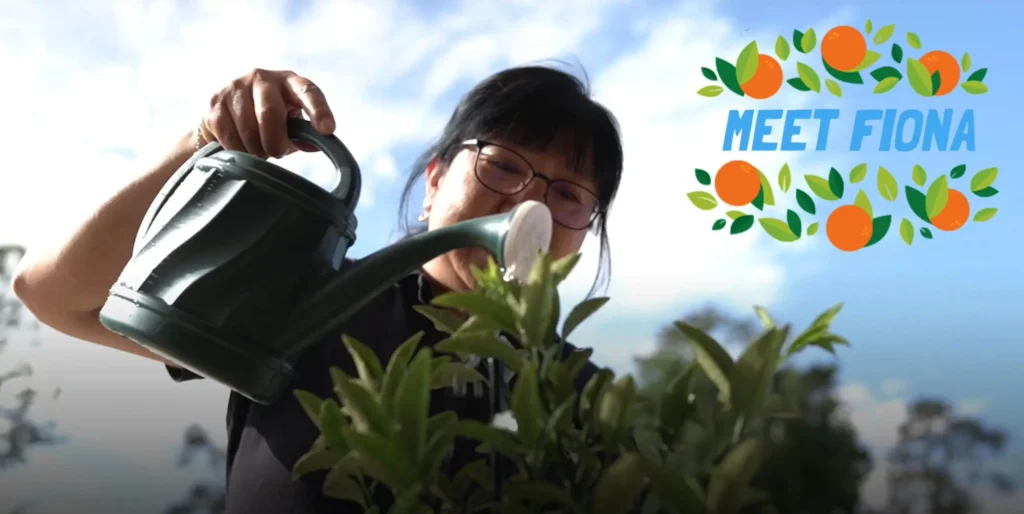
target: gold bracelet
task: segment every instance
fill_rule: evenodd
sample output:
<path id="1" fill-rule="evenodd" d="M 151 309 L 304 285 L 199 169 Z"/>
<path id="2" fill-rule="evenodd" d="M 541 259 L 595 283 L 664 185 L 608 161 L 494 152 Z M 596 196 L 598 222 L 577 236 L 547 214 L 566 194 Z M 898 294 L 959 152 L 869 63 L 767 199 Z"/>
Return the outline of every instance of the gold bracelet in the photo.
<path id="1" fill-rule="evenodd" d="M 195 147 L 195 151 L 199 152 L 205 139 L 203 136 L 201 123 L 196 125 L 195 132 L 194 143 Z"/>

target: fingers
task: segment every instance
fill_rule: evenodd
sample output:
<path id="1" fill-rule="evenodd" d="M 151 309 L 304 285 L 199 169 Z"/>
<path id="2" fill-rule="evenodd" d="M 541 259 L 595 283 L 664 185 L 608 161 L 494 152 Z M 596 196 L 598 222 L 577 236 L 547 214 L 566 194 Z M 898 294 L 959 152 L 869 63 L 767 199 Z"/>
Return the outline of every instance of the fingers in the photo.
<path id="1" fill-rule="evenodd" d="M 279 88 L 264 80 L 255 80 L 253 86 L 252 96 L 255 102 L 254 110 L 261 144 L 269 156 L 280 158 L 293 151 L 287 132 L 286 120 L 287 108 Z"/>
<path id="2" fill-rule="evenodd" d="M 244 145 L 235 127 L 234 119 L 230 111 L 230 106 L 226 104 L 222 95 L 216 95 L 210 110 L 203 124 L 206 132 L 212 135 L 211 139 L 216 141 L 223 147 L 228 150 L 246 151 Z"/>
<path id="3" fill-rule="evenodd" d="M 290 100 L 302 106 L 303 110 L 307 113 L 312 124 L 321 134 L 332 134 L 336 127 L 334 116 L 322 91 L 311 81 L 295 74 L 291 74 L 286 77 L 285 93 Z"/>
<path id="4" fill-rule="evenodd" d="M 231 112 L 235 127 L 246 152 L 261 158 L 269 156 L 264 148 L 261 136 L 262 127 L 257 118 L 252 88 L 241 87 L 234 90 L 231 99 Z"/>

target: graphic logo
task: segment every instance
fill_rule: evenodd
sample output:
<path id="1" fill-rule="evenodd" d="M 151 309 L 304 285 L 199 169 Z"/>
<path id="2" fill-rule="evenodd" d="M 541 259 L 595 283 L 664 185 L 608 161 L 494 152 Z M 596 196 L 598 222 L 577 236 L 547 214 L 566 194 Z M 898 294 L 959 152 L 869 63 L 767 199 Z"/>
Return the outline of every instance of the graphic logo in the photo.
<path id="1" fill-rule="evenodd" d="M 906 245 L 913 245 L 918 235 L 928 241 L 938 232 L 954 232 L 973 222 L 992 220 L 998 209 L 980 205 L 999 192 L 994 186 L 998 173 L 997 166 L 970 171 L 964 163 L 931 177 L 921 164 L 897 173 L 910 179 L 903 186 L 884 165 L 861 163 L 844 174 L 833 167 L 821 175 L 792 169 L 786 163 L 772 180 L 748 159 L 731 159 L 712 173 L 696 168 L 695 176 L 702 189 L 688 193 L 691 204 L 704 211 L 725 211 L 711 225 L 711 229 L 734 235 L 745 233 L 757 224 L 776 241 L 793 242 L 822 232 L 832 246 L 849 253 L 875 245 L 895 231 Z M 863 34 L 851 26 L 838 26 L 826 32 L 819 45 L 814 29 L 793 32 L 792 47 L 807 57 L 818 47 L 826 79 L 805 62 L 796 62 L 796 76 L 785 80 L 782 65 L 791 55 L 790 41 L 780 36 L 775 43 L 775 57 L 760 53 L 756 41 L 746 45 L 734 63 L 717 57 L 714 70 L 705 67 L 700 70 L 706 79 L 722 83 L 703 87 L 697 94 L 714 98 L 727 90 L 737 95 L 762 100 L 774 97 L 785 84 L 801 92 L 821 93 L 823 87 L 837 98 L 844 94 L 841 84 L 864 85 L 866 76 L 875 79 L 874 94 L 887 93 L 904 81 L 921 97 L 942 97 L 958 89 L 973 95 L 988 93 L 985 68 L 971 72 L 971 57 L 965 52 L 959 61 L 944 50 L 928 51 L 914 59 L 897 43 L 888 44 L 895 32 L 895 25 L 887 25 L 875 31 L 870 42 L 878 49 L 886 48 L 893 63 L 885 62 L 880 52 L 869 49 L 868 37 L 874 32 L 869 20 Z M 975 151 L 973 109 L 957 114 L 953 109 L 929 110 L 864 109 L 855 112 L 848 150 L 858 152 L 871 137 L 877 140 L 878 151 Z M 828 150 L 831 122 L 844 119 L 838 109 L 762 110 L 730 111 L 722 151 L 733 151 L 733 139 L 738 139 L 738 151 L 806 151 L 811 144 L 817 152 Z M 798 121 L 818 123 L 817 141 L 801 142 L 794 140 L 801 132 Z M 914 50 L 922 49 L 920 37 L 906 32 L 907 45 Z M 766 122 L 782 119 L 782 130 L 774 130 Z M 895 206 L 905 204 L 906 217 L 896 213 Z M 793 205 L 777 206 L 778 216 L 765 212 L 779 203 Z M 868 193 L 874 190 L 879 194 L 874 205 Z M 794 202 L 777 201 L 792 193 Z M 782 141 L 768 141 L 773 136 Z"/>
<path id="2" fill-rule="evenodd" d="M 880 64 L 881 53 L 868 49 L 868 39 L 858 29 L 848 26 L 838 26 L 829 30 L 818 44 L 815 31 L 811 28 L 805 32 L 794 30 L 792 37 L 792 48 L 807 57 L 818 46 L 823 70 L 830 76 L 822 82 L 820 73 L 804 62 L 796 62 L 797 76 L 785 80 L 792 88 L 802 92 L 820 93 L 822 87 L 838 98 L 844 93 L 840 82 L 850 85 L 865 85 L 864 72 L 876 81 L 873 92 L 879 94 L 889 92 L 906 79 L 913 91 L 924 97 L 944 96 L 950 94 L 959 85 L 963 91 L 975 95 L 987 93 L 988 89 L 984 82 L 988 68 L 981 68 L 965 76 L 972 68 L 971 56 L 965 52 L 959 60 L 948 52 L 941 50 L 928 51 L 916 59 L 905 55 L 902 45 L 893 42 L 888 53 L 894 64 Z M 697 94 L 707 97 L 717 97 L 726 89 L 737 95 L 762 100 L 770 98 L 779 92 L 784 80 L 780 61 L 786 62 L 791 54 L 791 46 L 785 37 L 779 36 L 775 43 L 775 57 L 760 52 L 756 41 L 751 42 L 742 50 L 734 63 L 716 57 L 715 70 L 705 67 L 700 70 L 706 79 L 722 84 L 709 85 L 700 89 Z M 875 32 L 871 42 L 877 47 L 883 47 L 895 34 L 895 25 L 889 24 Z M 917 34 L 908 31 L 906 38 L 907 45 L 914 50 L 921 50 L 923 44 Z M 864 33 L 872 35 L 872 22 L 867 20 Z"/>

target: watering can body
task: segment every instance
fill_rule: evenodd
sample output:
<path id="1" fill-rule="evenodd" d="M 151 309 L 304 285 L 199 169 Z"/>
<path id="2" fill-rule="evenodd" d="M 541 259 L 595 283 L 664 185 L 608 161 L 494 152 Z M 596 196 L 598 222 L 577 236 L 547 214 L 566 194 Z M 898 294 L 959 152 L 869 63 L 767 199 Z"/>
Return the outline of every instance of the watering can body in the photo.
<path id="1" fill-rule="evenodd" d="M 419 265 L 446 251 L 473 245 L 491 250 L 501 263 L 518 259 L 521 268 L 550 243 L 550 214 L 542 204 L 434 231 L 377 251 L 351 269 L 342 269 L 348 249 L 354 244 L 361 174 L 354 158 L 337 138 L 318 134 L 306 120 L 291 119 L 288 127 L 291 138 L 313 144 L 332 161 L 341 179 L 331 192 L 284 168 L 246 153 L 225 150 L 214 142 L 200 151 L 179 169 L 154 200 L 139 229 L 133 253 L 99 314 L 103 326 L 198 374 L 214 380 L 259 403 L 273 403 L 286 389 L 293 375 L 293 363 L 302 349 L 337 327 L 376 294 Z M 512 245 L 507 239 L 512 232 L 519 234 Z"/>

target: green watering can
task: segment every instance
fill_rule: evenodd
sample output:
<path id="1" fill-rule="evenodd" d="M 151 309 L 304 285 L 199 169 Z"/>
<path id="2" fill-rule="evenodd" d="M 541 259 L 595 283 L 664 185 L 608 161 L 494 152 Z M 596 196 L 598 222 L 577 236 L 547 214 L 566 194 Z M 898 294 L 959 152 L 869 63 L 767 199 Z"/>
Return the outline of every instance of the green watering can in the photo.
<path id="1" fill-rule="evenodd" d="M 545 204 L 528 200 L 507 213 L 478 218 L 413 236 L 383 248 L 347 267 L 343 265 L 347 251 L 356 239 L 356 210 L 361 188 L 360 169 L 348 149 L 336 137 L 319 134 L 306 119 L 288 120 L 289 138 L 316 146 L 332 162 L 341 178 L 331 192 L 284 168 L 244 152 L 226 150 L 215 142 L 204 147 L 175 173 L 154 200 L 139 229 L 132 255 L 99 314 L 103 326 L 194 372 L 222 384 L 258 403 L 271 404 L 286 390 L 293 374 L 293 363 L 305 348 L 331 333 L 371 299 L 426 262 L 449 251 L 475 246 L 489 251 L 508 274 L 528 273 L 539 254 L 548 251 L 552 232 L 551 214 Z"/>

